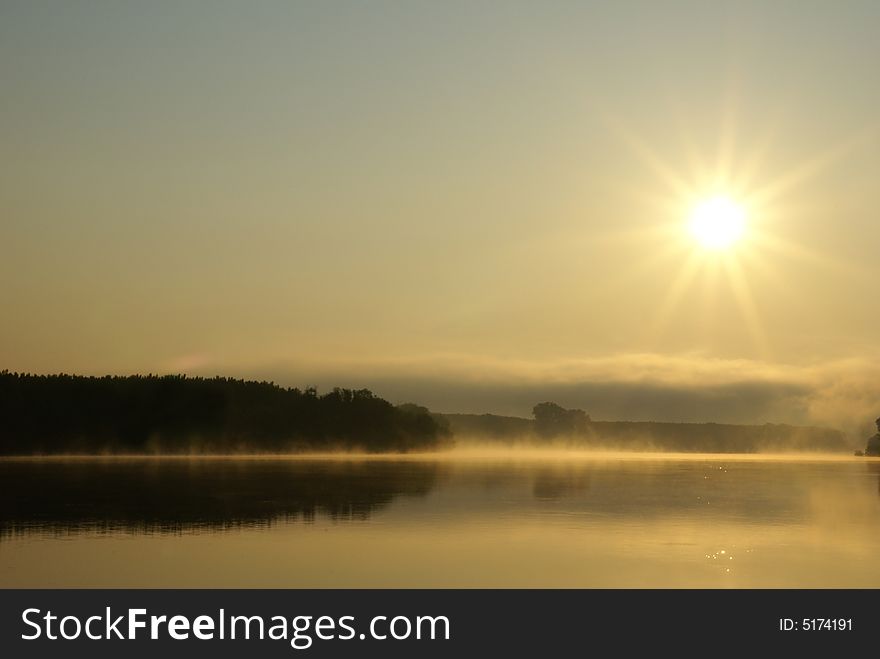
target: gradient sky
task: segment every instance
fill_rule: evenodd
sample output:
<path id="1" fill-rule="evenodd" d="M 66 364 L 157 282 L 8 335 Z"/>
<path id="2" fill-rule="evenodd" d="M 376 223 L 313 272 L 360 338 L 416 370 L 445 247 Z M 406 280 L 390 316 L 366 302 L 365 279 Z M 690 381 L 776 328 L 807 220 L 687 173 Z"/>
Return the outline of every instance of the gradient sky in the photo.
<path id="1" fill-rule="evenodd" d="M 247 2 L 2 2 L 0 6 L 0 167 L 0 369 L 88 373 L 179 372 L 273 378 L 286 385 L 367 386 L 396 400 L 416 399 L 438 409 L 527 413 L 532 400 L 553 395 L 598 417 L 840 422 L 880 407 L 876 377 L 880 271 L 879 4 L 875 2 Z M 686 214 L 698 198 L 721 192 L 746 205 L 749 216 L 745 240 L 724 254 L 707 254 L 686 233 Z"/>

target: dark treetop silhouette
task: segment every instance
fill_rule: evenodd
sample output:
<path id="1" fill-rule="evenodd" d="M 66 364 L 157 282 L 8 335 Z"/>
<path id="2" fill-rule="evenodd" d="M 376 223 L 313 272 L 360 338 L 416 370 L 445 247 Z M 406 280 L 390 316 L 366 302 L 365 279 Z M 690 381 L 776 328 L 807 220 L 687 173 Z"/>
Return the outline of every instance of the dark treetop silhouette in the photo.
<path id="1" fill-rule="evenodd" d="M 880 456 L 880 417 L 875 421 L 879 432 L 868 439 L 864 455 L 869 456 Z"/>
<path id="2" fill-rule="evenodd" d="M 40 376 L 2 371 L 0 381 L 0 454 L 80 453 L 283 452 L 299 450 L 357 449 L 369 451 L 402 451 L 435 448 L 449 441 L 448 429 L 423 408 L 412 404 L 395 406 L 365 390 L 336 389 L 320 396 L 315 389 L 281 388 L 273 383 L 246 381 L 218 377 L 210 379 L 173 376 L 88 377 L 65 375 Z"/>
<path id="3" fill-rule="evenodd" d="M 490 415 L 431 414 L 426 408 L 411 404 L 395 406 L 365 390 L 336 389 L 320 396 L 315 389 L 286 389 L 269 382 L 256 382 L 217 377 L 211 379 L 170 376 L 89 377 L 65 375 L 37 376 L 1 371 L 0 376 L 0 455 L 131 453 L 216 453 L 354 450 L 389 452 L 436 449 L 451 445 L 453 431 L 459 441 L 477 440 L 510 443 L 520 440 L 606 449 L 728 452 L 789 451 L 799 450 L 851 452 L 845 434 L 831 429 L 769 424 L 754 426 L 715 424 L 595 421 L 582 410 L 564 408 L 550 401 L 534 406 L 534 420 Z M 868 453 L 880 447 L 880 435 L 869 441 Z"/>

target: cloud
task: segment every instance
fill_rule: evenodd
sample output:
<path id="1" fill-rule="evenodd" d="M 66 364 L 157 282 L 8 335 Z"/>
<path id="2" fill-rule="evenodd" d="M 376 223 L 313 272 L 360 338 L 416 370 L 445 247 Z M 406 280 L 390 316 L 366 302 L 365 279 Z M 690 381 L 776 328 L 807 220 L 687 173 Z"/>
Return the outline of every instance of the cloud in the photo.
<path id="1" fill-rule="evenodd" d="M 565 406 L 583 408 L 596 419 L 703 422 L 816 424 L 839 428 L 858 438 L 872 431 L 873 421 L 880 413 L 880 358 L 848 359 L 809 365 L 778 364 L 753 360 L 712 358 L 697 354 L 673 355 L 634 353 L 575 360 L 537 360 L 505 359 L 456 353 L 391 358 L 357 359 L 341 355 L 331 360 L 302 358 L 268 366 L 231 369 L 244 376 L 270 379 L 289 386 L 318 385 L 321 389 L 335 386 L 366 387 L 396 402 L 414 401 L 441 412 L 491 413 L 529 416 L 533 404 L 549 399 Z"/>

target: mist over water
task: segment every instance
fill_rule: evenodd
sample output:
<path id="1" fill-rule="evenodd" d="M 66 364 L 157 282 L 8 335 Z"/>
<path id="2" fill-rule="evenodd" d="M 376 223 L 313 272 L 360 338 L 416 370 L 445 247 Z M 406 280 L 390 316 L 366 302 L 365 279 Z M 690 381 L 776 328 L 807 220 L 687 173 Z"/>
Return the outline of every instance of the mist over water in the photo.
<path id="1" fill-rule="evenodd" d="M 842 456 L 778 455 L 663 454 L 472 448 L 439 454 L 197 458 L 89 458 L 0 460 L 0 587 L 70 586 L 435 587 L 880 587 L 880 571 L 875 560 L 880 544 L 880 461 Z"/>

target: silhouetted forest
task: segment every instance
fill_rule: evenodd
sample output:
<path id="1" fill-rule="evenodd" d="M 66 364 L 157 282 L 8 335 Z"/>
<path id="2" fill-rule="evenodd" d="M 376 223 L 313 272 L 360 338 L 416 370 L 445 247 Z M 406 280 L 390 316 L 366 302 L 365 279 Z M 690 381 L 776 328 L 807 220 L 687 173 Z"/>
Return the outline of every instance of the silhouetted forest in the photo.
<path id="1" fill-rule="evenodd" d="M 204 453 L 325 451 L 332 450 L 396 451 L 429 450 L 451 445 L 453 433 L 461 441 L 553 443 L 609 449 L 728 452 L 787 451 L 800 450 L 846 452 L 851 450 L 844 434 L 832 429 L 769 424 L 750 426 L 745 425 L 612 421 L 594 421 L 584 410 L 564 408 L 550 401 L 537 404 L 533 410 L 534 419 L 491 415 L 431 414 L 426 408 L 411 404 L 395 406 L 365 390 L 336 389 L 321 395 L 314 389 L 283 388 L 271 382 L 182 376 L 116 376 L 94 377 L 63 375 L 42 376 L 1 371 L 0 376 L 0 455 L 128 453 Z"/>
<path id="2" fill-rule="evenodd" d="M 314 450 L 353 449 L 372 451 L 403 451 L 435 448 L 450 441 L 448 429 L 426 409 L 412 404 L 395 406 L 365 390 L 336 389 L 321 395 L 314 389 L 283 388 L 275 384 L 218 377 L 209 379 L 181 376 L 118 376 L 90 377 L 67 375 L 42 376 L 1 371 L 0 376 L 0 454 L 94 453 L 279 452 Z"/>
<path id="3" fill-rule="evenodd" d="M 459 441 L 470 439 L 487 442 L 568 445 L 576 447 L 618 450 L 663 450 L 667 451 L 745 453 L 783 451 L 850 452 L 851 448 L 845 434 L 835 429 L 774 424 L 752 425 L 615 421 L 595 421 L 581 409 L 566 409 L 552 402 L 543 402 L 533 408 L 534 420 L 516 417 L 459 414 L 437 415 L 446 421 Z"/>

